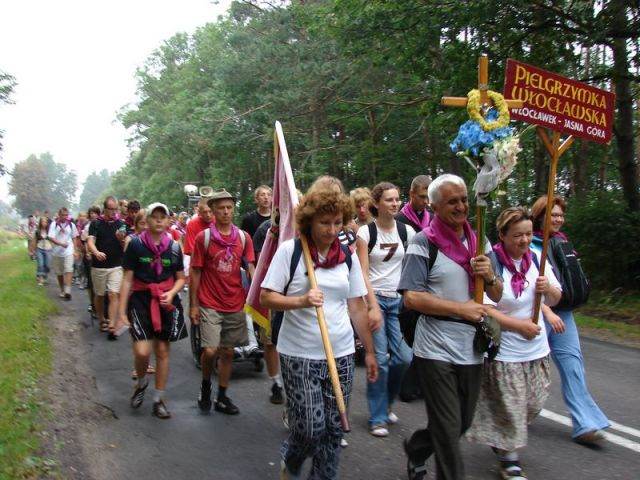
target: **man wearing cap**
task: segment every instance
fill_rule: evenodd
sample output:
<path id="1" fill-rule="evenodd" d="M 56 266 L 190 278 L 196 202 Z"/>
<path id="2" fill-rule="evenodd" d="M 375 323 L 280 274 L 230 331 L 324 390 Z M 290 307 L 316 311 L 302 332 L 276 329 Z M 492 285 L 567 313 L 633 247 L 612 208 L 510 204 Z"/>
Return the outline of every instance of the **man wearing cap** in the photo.
<path id="1" fill-rule="evenodd" d="M 137 382 L 131 400 L 131 406 L 136 409 L 141 406 L 148 383 L 146 376 L 152 349 L 156 357 L 155 388 L 153 395 L 153 415 L 162 419 L 170 418 L 171 414 L 167 408 L 164 395 L 169 371 L 169 343 L 187 337 L 181 300 L 177 294 L 182 288 L 185 281 L 182 254 L 179 244 L 171 238 L 167 231 L 169 224 L 169 209 L 163 203 L 152 203 L 147 210 L 147 229 L 140 234 L 132 237 L 124 255 L 123 265 L 124 271 L 119 312 L 119 325 L 131 325 L 129 330 L 133 340 L 134 363 L 137 375 Z"/>
<path id="2" fill-rule="evenodd" d="M 246 297 L 246 293 L 242 281 L 241 270 L 244 265 L 251 277 L 254 272 L 254 253 L 251 236 L 233 224 L 233 216 L 235 199 L 229 192 L 222 190 L 213 194 L 207 201 L 215 220 L 211 222 L 210 227 L 197 235 L 191 260 L 190 318 L 194 324 L 200 325 L 202 353 L 201 360 L 203 378 L 198 403 L 201 410 L 207 413 L 211 408 L 211 378 L 215 357 L 219 357 L 218 368 L 219 387 L 214 410 L 227 414 L 236 414 L 240 412 L 226 394 L 231 374 L 234 347 L 246 345 L 248 341 L 247 326 L 243 309 Z"/>

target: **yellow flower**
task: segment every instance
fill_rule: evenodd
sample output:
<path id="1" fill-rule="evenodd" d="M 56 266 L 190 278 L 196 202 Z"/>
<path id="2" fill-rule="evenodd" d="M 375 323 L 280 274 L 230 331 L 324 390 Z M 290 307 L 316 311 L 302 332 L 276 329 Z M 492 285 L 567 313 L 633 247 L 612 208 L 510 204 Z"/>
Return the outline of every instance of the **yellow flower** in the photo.
<path id="1" fill-rule="evenodd" d="M 503 96 L 499 93 L 488 89 L 487 94 L 489 98 L 493 103 L 498 112 L 498 120 L 487 122 L 481 113 L 480 99 L 481 97 L 479 89 L 473 89 L 468 94 L 467 109 L 470 119 L 478 122 L 484 131 L 489 131 L 508 126 L 510 119 L 509 108 Z"/>

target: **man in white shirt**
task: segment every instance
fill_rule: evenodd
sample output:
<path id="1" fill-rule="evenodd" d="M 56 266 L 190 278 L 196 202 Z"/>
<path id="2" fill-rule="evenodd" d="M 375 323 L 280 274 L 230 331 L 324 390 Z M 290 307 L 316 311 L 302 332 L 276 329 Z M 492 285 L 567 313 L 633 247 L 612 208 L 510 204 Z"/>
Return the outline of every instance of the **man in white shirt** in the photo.
<path id="1" fill-rule="evenodd" d="M 79 249 L 78 236 L 78 232 L 75 225 L 70 221 L 68 209 L 63 206 L 59 211 L 56 219 L 50 224 L 48 233 L 49 241 L 54 245 L 51 252 L 53 271 L 57 277 L 60 290 L 59 296 L 67 301 L 71 300 L 71 288 L 74 266 L 74 259 L 78 254 L 75 249 Z"/>

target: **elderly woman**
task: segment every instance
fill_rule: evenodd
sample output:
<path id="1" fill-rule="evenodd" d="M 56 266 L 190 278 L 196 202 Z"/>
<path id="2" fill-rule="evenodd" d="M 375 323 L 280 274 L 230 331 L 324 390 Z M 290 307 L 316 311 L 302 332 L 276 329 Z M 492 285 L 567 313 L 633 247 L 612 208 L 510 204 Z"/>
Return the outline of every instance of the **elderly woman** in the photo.
<path id="1" fill-rule="evenodd" d="M 337 479 L 340 444 L 343 435 L 314 307 L 323 307 L 345 402 L 349 401 L 354 373 L 354 342 L 350 317 L 366 349 L 367 378 L 371 382 L 377 379 L 377 366 L 370 332 L 367 327 L 367 310 L 363 297 L 367 292 L 358 258 L 339 242 L 338 234 L 351 217 L 352 209 L 349 198 L 339 190 L 330 186 L 315 185 L 303 198 L 296 212 L 297 228 L 308 240 L 318 284 L 318 289 L 311 289 L 304 262 L 301 257 L 300 240 L 289 240 L 280 245 L 273 258 L 262 287 L 260 301 L 264 307 L 285 312 L 277 343 L 287 401 L 287 411 L 290 428 L 289 435 L 282 447 L 281 479 L 298 479 L 305 459 L 311 455 L 313 462 L 309 479 Z"/>
<path id="2" fill-rule="evenodd" d="M 412 352 L 403 339 L 398 318 L 402 296 L 397 291 L 406 247 L 415 234 L 414 230 L 394 219 L 400 207 L 399 190 L 393 183 L 381 182 L 372 189 L 372 210 L 375 217 L 374 221 L 359 228 L 357 235 L 357 252 L 368 286 L 368 303 L 373 305 L 377 303 L 382 311 L 383 322 L 381 327 L 374 331 L 373 336 L 377 362 L 379 366 L 379 377 L 377 381 L 367 385 L 367 398 L 370 414 L 369 423 L 370 433 L 376 437 L 385 437 L 389 435 L 388 426 L 397 422 L 398 418 L 391 410 L 392 404 L 400 389 L 403 375 L 411 362 Z"/>
<path id="3" fill-rule="evenodd" d="M 511 207 L 500 213 L 496 223 L 500 241 L 493 248 L 493 255 L 504 281 L 503 294 L 496 307 L 488 312 L 501 324 L 503 330 L 500 350 L 494 361 L 485 361 L 479 399 L 473 424 L 467 435 L 470 439 L 490 445 L 498 457 L 502 479 L 519 479 L 525 476 L 520 465 L 517 450 L 527 445 L 527 425 L 539 414 L 549 393 L 549 349 L 541 311 L 535 324 L 531 317 L 535 294 L 543 294 L 546 305 L 555 305 L 561 297 L 560 285 L 551 271 L 545 276 L 540 276 L 538 271 L 539 259 L 529 248 L 533 234 L 532 220 L 527 211 L 521 207 Z"/>
<path id="4" fill-rule="evenodd" d="M 551 356 L 559 372 L 561 380 L 563 397 L 571 415 L 573 427 L 572 436 L 576 442 L 584 444 L 593 444 L 605 439 L 602 430 L 610 426 L 608 419 L 595 402 L 588 389 L 586 382 L 584 365 L 577 328 L 572 312 L 573 308 L 562 301 L 553 311 L 565 323 L 562 331 L 557 331 L 548 330 L 548 339 L 551 350 Z M 564 224 L 565 218 L 566 202 L 560 197 L 554 197 L 551 215 L 550 247 L 557 243 L 568 243 L 568 238 L 561 230 Z M 534 227 L 534 236 L 532 244 L 532 248 L 537 251 L 542 251 L 543 226 L 547 201 L 547 196 L 537 199 L 532 208 Z M 558 278 L 562 279 L 560 268 L 564 263 L 554 256 L 561 254 L 556 248 L 550 248 L 548 257 Z"/>

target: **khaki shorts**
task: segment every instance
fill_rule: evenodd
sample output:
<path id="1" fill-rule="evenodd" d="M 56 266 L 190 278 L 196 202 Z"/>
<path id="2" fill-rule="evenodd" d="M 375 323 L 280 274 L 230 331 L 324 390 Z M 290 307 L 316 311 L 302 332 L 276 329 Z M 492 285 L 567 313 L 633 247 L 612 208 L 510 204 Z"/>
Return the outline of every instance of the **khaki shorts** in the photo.
<path id="1" fill-rule="evenodd" d="M 67 273 L 73 273 L 74 269 L 74 255 L 69 255 L 64 257 L 54 256 L 51 257 L 52 263 L 52 269 L 55 275 L 61 276 Z"/>
<path id="2" fill-rule="evenodd" d="M 200 307 L 201 319 L 200 328 L 202 348 L 208 347 L 213 348 L 223 347 L 232 348 L 238 346 L 244 346 L 248 345 L 248 335 L 246 318 L 244 311 L 234 312 L 220 312 L 210 309 L 204 307 Z"/>
<path id="3" fill-rule="evenodd" d="M 123 271 L 122 267 L 104 268 L 98 268 L 92 267 L 91 272 L 94 294 L 100 296 L 104 296 L 106 292 L 119 293 L 123 275 Z"/>

